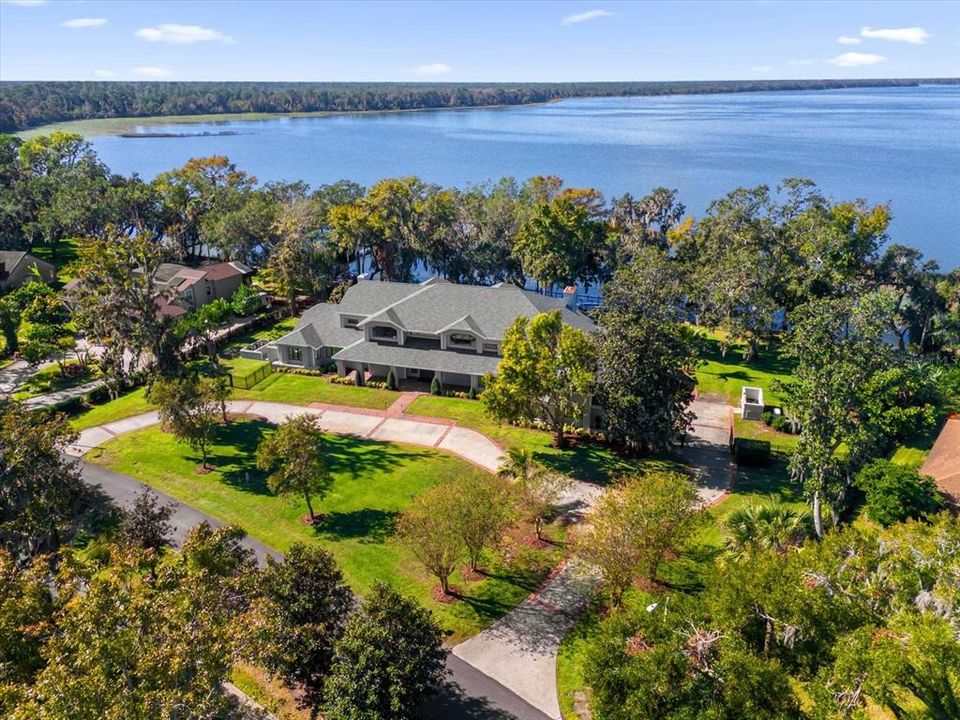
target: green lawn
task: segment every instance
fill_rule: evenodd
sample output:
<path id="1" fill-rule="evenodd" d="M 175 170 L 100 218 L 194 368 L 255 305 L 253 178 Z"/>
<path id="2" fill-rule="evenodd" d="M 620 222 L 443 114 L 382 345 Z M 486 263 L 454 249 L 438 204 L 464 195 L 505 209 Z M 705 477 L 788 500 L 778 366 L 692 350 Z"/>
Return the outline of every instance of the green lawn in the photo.
<path id="1" fill-rule="evenodd" d="M 78 431 L 144 413 L 154 409 L 145 398 L 146 391 L 145 387 L 140 387 L 112 401 L 91 408 L 71 418 L 71 425 Z"/>
<path id="2" fill-rule="evenodd" d="M 748 363 L 743 362 L 742 357 L 743 345 L 734 344 L 727 352 L 725 357 L 721 357 L 720 346 L 715 333 L 707 333 L 705 362 L 695 371 L 699 392 L 726 395 L 731 405 L 739 405 L 742 386 L 754 386 L 763 388 L 765 404 L 770 405 L 778 405 L 782 400 L 773 389 L 774 380 L 788 378 L 791 371 L 791 364 L 778 356 L 778 344 L 775 340 L 759 349 L 759 357 Z"/>
<path id="3" fill-rule="evenodd" d="M 620 475 L 644 469 L 673 466 L 673 462 L 665 458 L 655 458 L 638 461 L 627 460 L 618 456 L 605 446 L 591 442 L 573 443 L 568 450 L 559 450 L 553 446 L 553 435 L 544 431 L 521 428 L 490 419 L 485 413 L 481 401 L 433 396 L 421 396 L 414 401 L 407 410 L 408 414 L 454 419 L 462 426 L 474 429 L 488 436 L 504 447 L 523 447 L 531 450 L 538 462 L 551 469 L 585 481 L 606 483 Z"/>
<path id="4" fill-rule="evenodd" d="M 250 389 L 235 388 L 232 395 L 235 399 L 246 399 L 288 403 L 299 405 L 307 405 L 312 402 L 316 402 L 376 409 L 387 409 L 399 397 L 398 393 L 379 389 L 331 383 L 327 377 L 300 375 L 276 372 Z"/>
<path id="5" fill-rule="evenodd" d="M 771 451 L 783 459 L 788 458 L 796 448 L 800 436 L 777 431 L 760 421 L 744 420 L 740 415 L 735 413 L 734 418 L 735 437 L 763 440 L 771 443 Z"/>
<path id="6" fill-rule="evenodd" d="M 227 523 L 236 524 L 267 545 L 284 552 L 294 541 L 318 542 L 333 553 L 352 587 L 363 593 L 376 580 L 388 580 L 432 609 L 453 641 L 475 633 L 519 603 L 553 567 L 561 551 L 555 548 L 542 551 L 526 550 L 515 553 L 511 566 L 489 557 L 490 576 L 481 582 L 467 583 L 458 574 L 452 584 L 464 588 L 465 598 L 451 605 L 439 605 L 428 596 L 434 583 L 408 550 L 393 538 L 394 520 L 416 494 L 433 485 L 458 476 L 483 472 L 459 459 L 433 450 L 332 435 L 328 436 L 334 482 L 332 492 L 314 505 L 327 519 L 315 530 L 298 521 L 307 511 L 302 497 L 275 497 L 267 489 L 263 475 L 252 462 L 258 442 L 272 429 L 264 423 L 246 420 L 221 427 L 210 457 L 217 470 L 203 476 L 195 472 L 199 460 L 188 448 L 157 427 L 128 433 L 87 455 L 89 459 L 135 477 Z M 550 533 L 562 538 L 562 528 L 551 527 Z"/>
<path id="7" fill-rule="evenodd" d="M 73 277 L 71 271 L 71 264 L 78 258 L 78 246 L 81 241 L 79 238 L 61 239 L 55 247 L 45 246 L 36 246 L 30 251 L 35 257 L 52 263 L 57 269 L 57 280 L 64 284 L 70 281 Z"/>

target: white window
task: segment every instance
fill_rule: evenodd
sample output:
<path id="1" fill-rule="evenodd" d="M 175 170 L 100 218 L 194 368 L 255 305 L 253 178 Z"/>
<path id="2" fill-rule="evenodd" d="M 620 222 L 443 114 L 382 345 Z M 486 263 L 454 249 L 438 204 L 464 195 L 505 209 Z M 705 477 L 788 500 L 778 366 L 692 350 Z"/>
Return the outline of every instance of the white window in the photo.
<path id="1" fill-rule="evenodd" d="M 397 340 L 397 331 L 395 328 L 387 326 L 375 326 L 372 330 L 372 335 L 374 338 L 388 340 Z"/>
<path id="2" fill-rule="evenodd" d="M 297 362 L 302 361 L 302 352 L 301 348 L 297 347 L 288 347 L 288 360 L 292 362 Z"/>
<path id="3" fill-rule="evenodd" d="M 351 328 L 356 328 L 358 324 L 358 318 L 347 318 L 345 321 L 345 326 Z"/>
<path id="4" fill-rule="evenodd" d="M 492 353 L 496 354 L 499 350 L 498 344 L 494 343 L 484 343 L 483 347 L 483 351 L 487 353 Z"/>

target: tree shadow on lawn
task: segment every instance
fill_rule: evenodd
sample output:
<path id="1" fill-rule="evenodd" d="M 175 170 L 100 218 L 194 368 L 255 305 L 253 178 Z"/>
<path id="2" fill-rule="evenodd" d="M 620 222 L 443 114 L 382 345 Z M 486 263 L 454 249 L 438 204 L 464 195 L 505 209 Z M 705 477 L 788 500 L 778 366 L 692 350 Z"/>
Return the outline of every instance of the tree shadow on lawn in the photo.
<path id="1" fill-rule="evenodd" d="M 387 472 L 407 463 L 433 458 L 431 451 L 418 451 L 394 444 L 364 439 L 346 435 L 325 435 L 328 467 L 334 475 L 345 476 L 355 479 L 362 476 L 367 476 L 372 472 Z"/>
<path id="2" fill-rule="evenodd" d="M 548 469 L 579 480 L 600 484 L 607 484 L 619 476 L 630 472 L 634 467 L 629 461 L 614 454 L 610 449 L 592 442 L 587 442 L 563 450 L 555 449 L 551 452 L 534 451 L 534 459 Z"/>
<path id="3" fill-rule="evenodd" d="M 757 357 L 748 362 L 743 362 L 743 344 L 734 344 L 728 351 L 725 358 L 721 356 L 719 340 L 714 339 L 707 339 L 705 343 L 705 351 L 703 356 L 705 360 L 728 365 L 741 365 L 754 371 L 779 375 L 790 375 L 794 368 L 794 362 L 784 357 L 779 354 L 780 342 L 773 341 L 759 347 Z"/>
<path id="4" fill-rule="evenodd" d="M 376 544 L 385 542 L 394 535 L 398 512 L 367 508 L 353 511 L 325 513 L 322 522 L 315 526 L 316 535 L 321 538 L 334 541 L 356 539 L 365 544 Z"/>

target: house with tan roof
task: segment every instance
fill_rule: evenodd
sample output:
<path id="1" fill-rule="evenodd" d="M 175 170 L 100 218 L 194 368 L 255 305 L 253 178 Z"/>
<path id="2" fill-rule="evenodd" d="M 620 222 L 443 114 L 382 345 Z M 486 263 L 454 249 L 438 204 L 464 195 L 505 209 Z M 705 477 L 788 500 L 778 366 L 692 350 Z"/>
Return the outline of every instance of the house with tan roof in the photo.
<path id="1" fill-rule="evenodd" d="M 497 372 L 501 357 L 501 345 L 507 329 L 519 317 L 531 317 L 546 311 L 559 310 L 563 322 L 590 333 L 596 328 L 592 320 L 577 307 L 575 288 L 571 288 L 559 299 L 520 289 L 511 283 L 492 286 L 459 285 L 435 277 L 420 284 L 362 280 L 347 290 L 339 304 L 321 303 L 306 310 L 293 332 L 260 347 L 244 350 L 241 355 L 269 360 L 278 365 L 316 369 L 334 365 L 341 377 L 356 371 L 366 377 L 385 378 L 392 369 L 398 382 L 409 380 L 429 382 L 435 377 L 446 387 L 478 389 L 485 374 Z"/>
<path id="2" fill-rule="evenodd" d="M 243 263 L 237 262 L 222 262 L 194 268 L 190 268 L 176 263 L 162 263 L 154 276 L 155 282 L 162 292 L 158 300 L 158 307 L 161 314 L 175 317 L 183 315 L 217 299 L 229 299 L 237 289 L 254 271 Z"/>

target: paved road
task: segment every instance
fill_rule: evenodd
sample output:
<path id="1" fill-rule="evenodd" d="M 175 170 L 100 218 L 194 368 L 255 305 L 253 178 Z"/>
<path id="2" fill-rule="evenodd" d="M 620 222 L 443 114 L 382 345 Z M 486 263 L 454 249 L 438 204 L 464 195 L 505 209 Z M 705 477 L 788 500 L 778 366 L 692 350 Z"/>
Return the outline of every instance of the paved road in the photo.
<path id="1" fill-rule="evenodd" d="M 116 504 L 124 509 L 130 507 L 136 497 L 146 486 L 130 476 L 118 473 L 81 459 L 77 461 L 83 479 L 89 484 L 98 488 Z M 158 490 L 152 490 L 160 497 L 161 502 L 174 504 L 174 513 L 170 520 L 173 530 L 173 540 L 176 546 L 180 547 L 189 530 L 204 521 L 215 527 L 222 527 L 224 523 Z M 268 555 L 280 560 L 282 554 L 246 535 L 242 542 L 245 547 L 252 550 L 262 565 Z"/>

